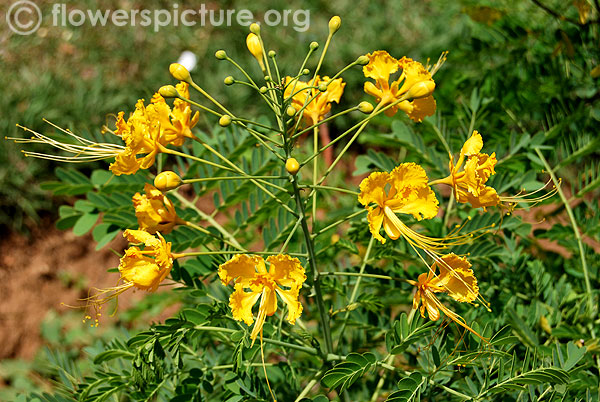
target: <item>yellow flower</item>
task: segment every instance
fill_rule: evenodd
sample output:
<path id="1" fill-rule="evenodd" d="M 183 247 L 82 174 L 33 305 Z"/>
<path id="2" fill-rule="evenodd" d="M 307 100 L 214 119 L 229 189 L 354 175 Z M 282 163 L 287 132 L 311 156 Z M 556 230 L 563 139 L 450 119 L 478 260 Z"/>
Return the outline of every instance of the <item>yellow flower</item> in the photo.
<path id="1" fill-rule="evenodd" d="M 156 233 L 156 237 L 142 230 L 126 230 L 124 235 L 130 242 L 137 243 L 144 243 L 145 247 L 142 251 L 138 247 L 134 246 L 127 249 L 125 254 L 121 259 L 119 267 L 121 278 L 125 284 L 144 290 L 154 292 L 169 273 L 173 265 L 173 256 L 171 253 L 171 243 L 164 240 L 160 233 Z"/>
<path id="2" fill-rule="evenodd" d="M 121 137 L 125 143 L 126 147 L 122 152 L 116 155 L 114 163 L 110 165 L 110 170 L 116 175 L 136 173 L 138 169 L 146 169 L 152 166 L 155 161 L 156 155 L 166 143 L 161 134 L 160 122 L 149 118 L 143 99 L 139 99 L 136 105 L 136 109 L 132 115 L 125 121 L 124 116 L 124 112 L 118 112 L 115 134 Z M 139 154 L 146 154 L 142 158 L 136 158 Z"/>
<path id="3" fill-rule="evenodd" d="M 84 307 L 94 309 L 96 317 L 101 317 L 100 311 L 103 305 L 113 299 L 118 299 L 118 296 L 129 289 L 134 287 L 138 289 L 154 292 L 170 272 L 173 265 L 173 259 L 178 258 L 171 253 L 171 242 L 166 242 L 159 232 L 154 236 L 142 230 L 126 230 L 123 235 L 130 243 L 144 243 L 144 250 L 134 246 L 129 247 L 120 261 L 118 269 L 120 273 L 120 284 L 114 287 L 103 289 L 93 288 L 94 294 L 85 299 L 86 303 Z M 98 318 L 95 318 L 95 326 L 98 326 Z M 85 319 L 92 319 L 89 315 Z"/>
<path id="4" fill-rule="evenodd" d="M 292 106 L 298 111 L 304 107 L 305 102 L 309 102 L 303 111 L 303 115 L 308 124 L 312 125 L 323 119 L 326 114 L 330 112 L 332 102 L 338 103 L 344 91 L 345 84 L 341 78 L 331 80 L 326 76 L 323 77 L 317 76 L 313 83 L 312 79 L 309 83 L 286 77 L 285 82 L 285 97 L 289 99 L 291 97 Z M 317 88 L 321 85 L 327 85 L 327 88 L 323 93 Z"/>
<path id="5" fill-rule="evenodd" d="M 150 104 L 147 108 L 149 117 L 160 122 L 163 137 L 165 142 L 177 146 L 181 146 L 186 138 L 193 138 L 194 136 L 191 130 L 197 123 L 199 119 L 199 114 L 198 110 L 192 117 L 192 111 L 188 102 L 178 98 L 173 101 L 173 108 L 172 110 L 159 93 L 155 93 Z M 189 84 L 181 82 L 176 85 L 176 89 L 183 98 L 190 99 Z"/>
<path id="6" fill-rule="evenodd" d="M 453 187 L 456 199 L 459 203 L 470 203 L 474 208 L 504 205 L 511 211 L 518 202 L 538 203 L 554 195 L 556 189 L 541 197 L 527 198 L 542 190 L 545 186 L 531 193 L 507 197 L 499 196 L 494 188 L 486 185 L 489 177 L 495 173 L 494 168 L 497 162 L 495 152 L 490 155 L 480 152 L 483 146 L 482 136 L 475 130 L 472 134 L 463 146 L 456 164 L 451 154 L 449 165 L 450 175 L 446 178 L 433 181 L 429 184 L 445 184 Z"/>
<path id="7" fill-rule="evenodd" d="M 495 206 L 500 203 L 500 198 L 492 187 L 485 185 L 491 175 L 495 174 L 494 168 L 497 161 L 495 153 L 490 154 L 480 153 L 483 146 L 482 136 L 476 131 L 473 131 L 472 135 L 465 143 L 462 148 L 458 159 L 456 165 L 451 154 L 449 165 L 450 175 L 444 179 L 440 180 L 439 183 L 447 184 L 453 187 L 457 201 L 463 203 L 469 203 L 474 207 L 482 207 Z"/>
<path id="8" fill-rule="evenodd" d="M 403 99 L 405 99 L 385 111 L 386 115 L 393 116 L 400 110 L 404 111 L 413 121 L 420 122 L 426 117 L 434 114 L 436 107 L 436 103 L 432 95 L 435 85 L 430 72 L 420 63 L 405 57 L 399 60 L 395 59 L 385 51 L 376 51 L 367 55 L 369 63 L 362 68 L 365 77 L 373 79 L 375 83 L 369 81 L 364 84 L 364 89 L 366 93 L 375 97 L 380 106 L 386 106 Z M 398 78 L 390 83 L 390 77 L 400 69 L 403 70 Z"/>
<path id="9" fill-rule="evenodd" d="M 410 229 L 400 220 L 396 214 L 410 214 L 417 220 L 434 218 L 438 211 L 438 202 L 434 193 L 428 185 L 427 175 L 422 167 L 414 163 L 402 163 L 389 173 L 385 172 L 373 172 L 361 182 L 358 200 L 368 211 L 367 217 L 372 235 L 383 244 L 387 240 L 379 234 L 382 226 L 387 235 L 393 240 L 403 237 L 412 244 L 422 236 L 417 234 Z"/>
<path id="10" fill-rule="evenodd" d="M 170 233 L 175 225 L 179 222 L 173 203 L 159 190 L 147 182 L 144 188 L 145 194 L 136 193 L 132 199 L 135 209 L 135 213 L 138 220 L 138 224 L 140 229 L 152 234 L 159 232 L 166 234 Z"/>
<path id="11" fill-rule="evenodd" d="M 426 311 L 431 320 L 435 321 L 440 318 L 440 310 L 449 318 L 474 334 L 486 342 L 488 341 L 467 325 L 464 319 L 459 315 L 455 313 L 441 303 L 435 293 L 446 293 L 456 301 L 461 302 L 471 303 L 477 299 L 479 295 L 479 289 L 476 278 L 470 268 L 471 264 L 464 258 L 451 253 L 443 256 L 432 265 L 429 272 L 420 274 L 417 281 L 408 280 L 408 282 L 417 288 L 416 292 L 413 299 L 413 309 L 419 309 L 421 315 L 424 319 Z M 440 273 L 436 275 L 436 267 Z"/>
<path id="12" fill-rule="evenodd" d="M 262 330 L 266 317 L 274 314 L 277 309 L 277 294 L 288 307 L 287 319 L 290 324 L 294 324 L 296 320 L 301 314 L 303 308 L 298 299 L 300 288 L 306 279 L 305 272 L 298 259 L 282 254 L 268 257 L 267 262 L 271 265 L 267 272 L 264 260 L 261 256 L 240 254 L 219 266 L 218 273 L 222 283 L 226 285 L 233 281 L 235 290 L 230 296 L 229 303 L 234 319 L 245 322 L 249 326 L 254 323 L 252 308 L 260 298 L 258 315 L 251 334 L 253 343 L 260 332 L 262 338 Z"/>

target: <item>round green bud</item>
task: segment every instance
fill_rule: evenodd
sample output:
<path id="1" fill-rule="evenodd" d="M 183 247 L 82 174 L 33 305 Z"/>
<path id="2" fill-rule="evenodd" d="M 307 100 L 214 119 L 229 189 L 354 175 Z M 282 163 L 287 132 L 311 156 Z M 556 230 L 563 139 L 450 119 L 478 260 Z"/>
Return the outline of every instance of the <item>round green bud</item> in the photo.
<path id="1" fill-rule="evenodd" d="M 327 83 L 321 83 L 318 85 L 318 89 L 320 92 L 324 92 L 327 91 L 327 87 L 328 87 Z"/>
<path id="2" fill-rule="evenodd" d="M 230 85 L 234 84 L 235 81 L 233 77 L 231 76 L 227 76 L 224 80 L 224 84 L 229 86 Z"/>
<path id="3" fill-rule="evenodd" d="M 313 41 L 314 42 L 311 42 L 309 46 L 312 51 L 313 49 L 313 51 L 317 49 L 318 49 L 319 45 L 317 42 Z"/>
<path id="4" fill-rule="evenodd" d="M 310 70 L 306 68 L 302 70 L 302 75 L 306 75 L 310 74 Z"/>
<path id="5" fill-rule="evenodd" d="M 250 32 L 255 33 L 253 34 L 259 35 L 260 33 L 260 25 L 257 23 L 252 23 L 250 26 Z"/>
<path id="6" fill-rule="evenodd" d="M 365 55 L 361 55 L 363 56 L 358 57 L 356 61 L 356 64 L 361 65 L 367 65 L 369 62 L 369 58 Z"/>
<path id="7" fill-rule="evenodd" d="M 366 101 L 362 101 L 364 102 L 359 103 L 358 108 L 359 111 L 363 113 L 368 114 L 372 112 L 374 108 L 372 104 Z"/>
<path id="8" fill-rule="evenodd" d="M 219 120 L 219 125 L 223 127 L 226 127 L 230 125 L 232 121 L 232 120 L 231 116 L 227 115 L 223 115 Z"/>
<path id="9" fill-rule="evenodd" d="M 179 96 L 178 92 L 174 86 L 172 85 L 167 85 L 160 87 L 158 91 L 161 96 L 165 98 L 175 98 Z"/>
<path id="10" fill-rule="evenodd" d="M 266 76 L 265 75 L 264 80 L 267 82 L 271 81 L 271 77 L 270 76 Z"/>
<path id="11" fill-rule="evenodd" d="M 290 117 L 291 117 L 295 116 L 296 112 L 296 109 L 292 106 L 288 106 L 286 109 L 286 114 Z"/>
<path id="12" fill-rule="evenodd" d="M 276 52 L 274 50 L 270 50 L 268 53 L 268 57 L 272 58 L 276 57 Z"/>
<path id="13" fill-rule="evenodd" d="M 287 159 L 285 164 L 286 170 L 289 174 L 294 175 L 296 175 L 299 170 L 300 166 L 298 161 L 294 158 L 290 158 L 288 159 Z"/>
<path id="14" fill-rule="evenodd" d="M 227 55 L 225 51 L 223 50 L 219 50 L 215 52 L 215 57 L 220 60 L 223 60 L 227 58 Z"/>
<path id="15" fill-rule="evenodd" d="M 267 91 L 267 87 L 263 86 L 259 88 L 259 91 L 261 94 L 265 94 Z"/>

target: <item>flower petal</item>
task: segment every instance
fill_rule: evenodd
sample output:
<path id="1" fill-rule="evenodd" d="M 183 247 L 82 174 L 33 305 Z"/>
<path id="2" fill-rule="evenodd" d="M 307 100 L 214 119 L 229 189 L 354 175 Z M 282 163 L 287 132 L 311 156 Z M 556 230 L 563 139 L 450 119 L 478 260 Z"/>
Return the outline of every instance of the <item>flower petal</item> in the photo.
<path id="1" fill-rule="evenodd" d="M 398 71 L 398 60 L 389 55 L 389 53 L 385 51 L 374 51 L 374 52 L 366 55 L 369 59 L 369 63 L 363 67 L 363 72 L 365 77 L 388 82 L 390 75 Z"/>
<path id="2" fill-rule="evenodd" d="M 282 290 L 277 287 L 276 291 L 288 307 L 288 312 L 287 319 L 290 324 L 294 325 L 297 318 L 299 318 L 303 310 L 303 305 L 298 301 L 299 295 L 299 288 L 293 288 L 289 290 Z"/>
<path id="3" fill-rule="evenodd" d="M 237 282 L 241 280 L 245 282 L 256 277 L 256 267 L 262 262 L 264 265 L 264 260 L 259 256 L 242 254 L 238 254 L 226 262 L 220 265 L 218 271 L 219 278 L 224 285 L 229 284 L 233 279 Z"/>
<path id="4" fill-rule="evenodd" d="M 476 154 L 480 152 L 483 146 L 482 136 L 475 130 L 472 135 L 464 144 L 461 150 L 461 154 L 465 156 L 471 156 Z"/>
<path id="5" fill-rule="evenodd" d="M 272 277 L 272 279 L 282 286 L 291 287 L 301 287 L 306 279 L 305 271 L 298 258 L 290 257 L 289 255 L 279 254 L 280 255 L 268 256 L 267 261 L 270 265 L 269 273 Z"/>
<path id="6" fill-rule="evenodd" d="M 235 291 L 230 296 L 229 301 L 229 305 L 231 309 L 233 318 L 239 321 L 243 321 L 250 326 L 254 321 L 252 312 L 252 308 L 261 295 L 261 292 L 246 292 L 241 284 L 235 284 Z"/>
<path id="7" fill-rule="evenodd" d="M 440 272 L 438 276 L 430 281 L 431 285 L 442 287 L 451 297 L 460 302 L 471 302 L 476 299 L 479 292 L 477 281 L 472 270 L 470 269 L 471 265 L 467 259 L 451 253 L 443 256 L 433 264 L 432 269 L 438 268 Z"/>
<path id="8" fill-rule="evenodd" d="M 414 99 L 411 103 L 413 107 L 411 112 L 407 113 L 409 118 L 417 123 L 422 122 L 424 118 L 428 116 L 432 116 L 435 112 L 436 108 L 436 102 L 432 95 L 422 98 Z"/>
<path id="9" fill-rule="evenodd" d="M 364 206 L 367 206 L 372 203 L 376 203 L 378 206 L 383 207 L 385 196 L 385 186 L 390 182 L 390 174 L 386 172 L 374 172 L 360 182 L 360 193 L 357 200 Z"/>
<path id="10" fill-rule="evenodd" d="M 410 162 L 412 163 L 402 163 L 390 172 L 390 181 L 394 186 L 398 193 L 402 193 L 408 187 L 422 187 L 427 186 L 428 180 L 426 172 L 420 165 Z"/>
<path id="11" fill-rule="evenodd" d="M 378 207 L 369 207 L 367 218 L 369 224 L 369 228 L 371 233 L 374 238 L 384 244 L 387 240 L 382 236 L 380 234 L 380 230 L 382 226 L 384 219 L 384 214 L 382 209 Z"/>

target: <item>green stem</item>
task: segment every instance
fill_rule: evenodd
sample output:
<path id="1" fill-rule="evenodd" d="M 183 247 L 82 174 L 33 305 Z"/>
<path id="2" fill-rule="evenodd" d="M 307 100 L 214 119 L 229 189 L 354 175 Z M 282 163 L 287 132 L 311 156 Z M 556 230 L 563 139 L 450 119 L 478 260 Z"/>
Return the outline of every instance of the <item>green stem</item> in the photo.
<path id="1" fill-rule="evenodd" d="M 245 176 L 229 176 L 211 177 L 191 179 L 186 179 L 182 180 L 182 183 L 187 184 L 199 182 L 215 181 L 228 180 L 236 180 L 251 179 L 249 178 L 256 179 L 287 179 L 287 176 L 258 176 L 249 175 Z"/>
<path id="2" fill-rule="evenodd" d="M 348 305 L 350 305 L 355 302 L 362 277 L 364 273 L 371 250 L 375 239 L 371 237 L 360 268 L 359 273 L 362 276 L 358 276 L 357 280 L 355 284 L 349 300 Z M 344 331 L 351 311 L 347 311 L 344 317 L 338 340 L 338 348 L 340 344 L 344 333 Z"/>
<path id="3" fill-rule="evenodd" d="M 329 186 L 316 185 L 312 184 L 314 185 L 299 185 L 300 188 L 309 188 L 327 190 L 340 192 L 357 196 L 359 194 L 358 192 L 347 189 Z"/>
<path id="4" fill-rule="evenodd" d="M 317 384 L 321 377 L 324 373 L 324 369 L 320 369 L 307 384 L 295 400 L 295 402 L 298 402 L 308 395 L 308 394 L 313 387 Z"/>
<path id="5" fill-rule="evenodd" d="M 299 217 L 307 248 L 309 264 L 312 270 L 312 278 L 309 277 L 314 288 L 322 329 L 324 333 L 326 353 L 332 353 L 333 349 L 333 344 L 330 330 L 328 313 L 324 305 L 322 290 L 320 286 L 319 273 L 317 268 L 313 241 L 311 237 L 311 233 L 306 222 L 306 216 L 303 203 L 300 197 L 300 191 L 295 177 L 293 177 L 292 181 Z"/>
<path id="6" fill-rule="evenodd" d="M 269 255 L 277 255 L 281 252 L 273 252 L 261 251 L 263 252 L 255 251 L 241 250 L 237 251 L 229 250 L 218 250 L 216 251 L 207 251 L 191 252 L 185 253 L 173 254 L 174 258 L 178 258 L 194 256 L 210 255 L 233 254 L 244 254 Z M 307 253 L 286 253 L 291 256 L 307 257 Z"/>
<path id="7" fill-rule="evenodd" d="M 206 220 L 209 224 L 217 229 L 228 241 L 232 245 L 240 250 L 245 250 L 229 232 L 224 228 L 211 216 L 205 213 L 198 208 L 195 205 L 180 194 L 175 191 L 171 193 L 183 204 L 187 207 L 192 209 L 199 215 L 201 219 Z"/>
<path id="8" fill-rule="evenodd" d="M 564 205 L 573 229 L 578 245 L 584 277 L 586 292 L 588 303 L 588 310 L 592 317 L 592 322 L 595 318 L 596 314 L 596 307 L 594 306 L 592 290 L 586 258 L 580 231 L 572 210 L 565 195 L 560 186 L 560 183 L 549 164 L 538 147 L 535 148 L 535 150 L 538 156 L 544 165 L 550 176 Z M 592 325 L 592 337 L 595 337 L 595 331 Z"/>
<path id="9" fill-rule="evenodd" d="M 345 217 L 336 221 L 329 225 L 321 229 L 317 232 L 312 235 L 313 239 L 314 238 L 337 226 L 342 223 L 355 217 L 366 212 L 368 210 L 364 209 L 362 209 Z"/>

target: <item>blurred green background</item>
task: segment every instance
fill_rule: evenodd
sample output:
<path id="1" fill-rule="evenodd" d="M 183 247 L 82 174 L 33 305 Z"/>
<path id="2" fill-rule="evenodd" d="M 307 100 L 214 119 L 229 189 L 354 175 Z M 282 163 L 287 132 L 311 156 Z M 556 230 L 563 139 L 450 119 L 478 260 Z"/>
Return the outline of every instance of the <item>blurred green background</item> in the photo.
<path id="1" fill-rule="evenodd" d="M 572 192 L 595 190 L 600 174 L 597 127 L 600 116 L 598 83 L 600 55 L 598 2 L 543 0 L 544 9 L 533 1 L 486 1 L 482 0 L 400 1 L 344 0 L 334 2 L 313 0 L 291 5 L 286 0 L 204 2 L 206 8 L 215 10 L 250 9 L 260 22 L 266 10 L 304 9 L 310 11 L 310 29 L 299 33 L 291 26 L 261 26 L 267 48 L 276 50 L 280 68 L 295 73 L 312 40 L 324 43 L 329 17 L 340 14 L 343 24 L 332 44 L 321 72 L 332 74 L 361 55 L 381 48 L 398 58 L 404 55 L 423 62 L 430 58 L 434 63 L 442 51 L 450 51 L 446 64 L 435 78 L 438 85 L 435 95 L 440 117 L 444 119 L 452 149 L 459 149 L 471 116 L 470 102 L 475 93 L 486 109 L 477 115 L 475 125 L 500 155 L 510 141 L 528 132 L 531 136 L 551 129 L 552 163 L 568 157 L 573 167 L 560 173 L 574 188 Z M 5 13 L 12 2 L 6 1 L 0 9 L 0 89 L 0 128 L 5 136 L 22 137 L 25 133 L 14 125 L 18 123 L 45 134 L 54 130 L 41 119 L 101 141 L 100 127 L 121 109 L 127 114 L 139 98 L 149 99 L 160 86 L 174 82 L 167 69 L 187 49 L 199 58 L 192 73 L 196 82 L 235 112 L 247 117 L 261 111 L 248 89 L 240 86 L 226 87 L 222 80 L 227 76 L 241 77 L 231 65 L 214 59 L 215 50 L 223 49 L 256 77 L 261 73 L 245 46 L 246 26 L 166 26 L 155 32 L 148 26 L 52 26 L 52 1 L 36 1 L 45 17 L 39 30 L 28 36 L 15 35 L 5 23 Z M 12 231 L 26 233 L 43 221 L 50 225 L 61 202 L 40 189 L 39 183 L 53 178 L 54 163 L 23 158 L 18 145 L 3 140 L 0 147 L 0 224 L 3 235 Z M 172 1 L 75 1 L 66 3 L 67 10 L 172 9 Z M 364 77 L 357 67 L 344 75 L 347 85 L 341 109 L 369 98 L 362 91 Z M 21 389 L 32 386 L 20 372 L 27 372 L 31 364 L 18 361 L 3 361 L 3 372 L 22 380 Z M 47 328 L 42 333 L 48 344 L 56 346 L 64 341 Z M 200 124 L 204 130 L 214 126 L 215 119 L 202 115 Z M 180 9 L 198 9 L 201 3 L 186 1 L 178 3 Z M 531 166 L 527 160 L 508 168 L 523 173 Z M 384 132 L 392 121 L 380 118 L 377 123 Z M 339 127 L 330 127 L 334 137 Z M 364 153 L 358 144 L 354 153 Z M 352 116 L 339 120 L 347 124 Z"/>

